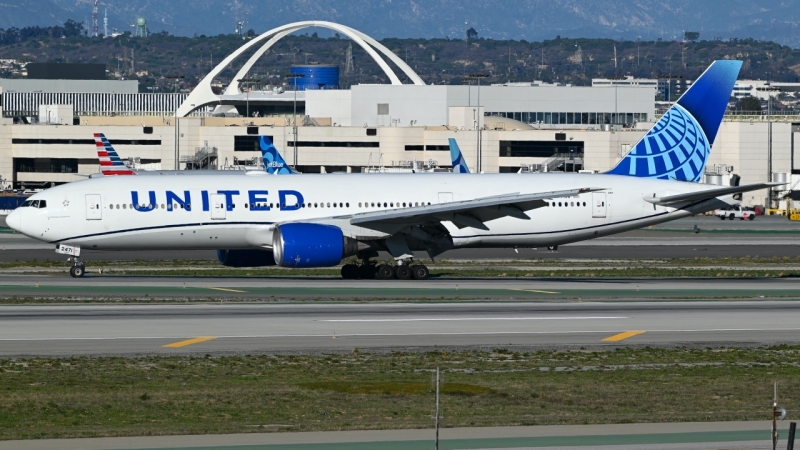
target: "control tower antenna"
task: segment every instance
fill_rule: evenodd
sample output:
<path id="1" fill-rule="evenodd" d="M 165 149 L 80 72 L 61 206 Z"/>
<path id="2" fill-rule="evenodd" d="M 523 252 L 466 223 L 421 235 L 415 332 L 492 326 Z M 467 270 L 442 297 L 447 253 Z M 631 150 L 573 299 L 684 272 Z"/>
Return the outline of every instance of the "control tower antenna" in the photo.
<path id="1" fill-rule="evenodd" d="M 97 38 L 98 34 L 98 0 L 94 0 L 92 14 L 92 36 Z"/>

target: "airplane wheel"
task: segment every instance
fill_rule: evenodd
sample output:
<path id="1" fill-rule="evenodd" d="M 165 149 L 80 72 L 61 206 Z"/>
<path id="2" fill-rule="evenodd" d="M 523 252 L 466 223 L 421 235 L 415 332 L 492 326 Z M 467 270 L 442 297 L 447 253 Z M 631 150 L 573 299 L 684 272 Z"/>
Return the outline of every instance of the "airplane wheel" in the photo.
<path id="1" fill-rule="evenodd" d="M 558 245 L 553 245 L 555 246 L 548 246 L 548 250 L 553 251 L 558 251 Z"/>
<path id="2" fill-rule="evenodd" d="M 386 280 L 394 278 L 394 271 L 393 266 L 384 264 L 377 267 L 376 278 Z"/>
<path id="3" fill-rule="evenodd" d="M 366 264 L 359 266 L 358 276 L 362 279 L 375 279 L 376 275 L 376 266 L 369 264 Z"/>
<path id="4" fill-rule="evenodd" d="M 412 275 L 415 280 L 424 280 L 428 279 L 429 275 L 429 270 L 426 266 L 422 265 L 416 265 L 411 267 Z"/>
<path id="5" fill-rule="evenodd" d="M 359 269 L 357 265 L 351 264 L 347 264 L 342 267 L 341 271 L 341 275 L 343 279 L 357 279 L 359 274 Z"/>
<path id="6" fill-rule="evenodd" d="M 403 280 L 408 280 L 412 278 L 412 271 L 410 267 L 406 265 L 399 265 L 395 267 L 394 271 L 396 279 Z"/>
<path id="7" fill-rule="evenodd" d="M 84 276 L 85 272 L 85 267 L 82 265 L 75 265 L 70 268 L 70 275 L 74 278 L 81 278 Z"/>

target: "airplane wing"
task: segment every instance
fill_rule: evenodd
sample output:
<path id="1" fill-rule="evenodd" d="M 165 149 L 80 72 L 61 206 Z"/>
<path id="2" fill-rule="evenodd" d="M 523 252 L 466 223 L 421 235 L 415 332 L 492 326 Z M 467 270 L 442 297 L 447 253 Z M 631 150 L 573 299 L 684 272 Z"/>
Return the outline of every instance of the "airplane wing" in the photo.
<path id="1" fill-rule="evenodd" d="M 489 229 L 484 223 L 504 217 L 512 217 L 524 220 L 531 220 L 525 212 L 534 209 L 546 206 L 545 200 L 553 198 L 568 197 L 589 192 L 602 190 L 605 188 L 582 188 L 569 190 L 526 194 L 513 193 L 470 200 L 450 202 L 441 204 L 419 206 L 387 211 L 380 211 L 353 215 L 349 222 L 354 225 L 377 230 L 383 230 L 400 227 L 429 224 L 437 224 L 443 221 L 449 221 L 461 228 L 470 227 L 485 230 Z"/>
<path id="2" fill-rule="evenodd" d="M 651 203 L 664 206 L 673 205 L 680 203 L 707 200 L 726 195 L 748 192 L 786 184 L 788 183 L 760 183 L 750 185 L 726 187 L 688 193 L 672 195 L 663 197 L 643 197 L 644 200 Z"/>

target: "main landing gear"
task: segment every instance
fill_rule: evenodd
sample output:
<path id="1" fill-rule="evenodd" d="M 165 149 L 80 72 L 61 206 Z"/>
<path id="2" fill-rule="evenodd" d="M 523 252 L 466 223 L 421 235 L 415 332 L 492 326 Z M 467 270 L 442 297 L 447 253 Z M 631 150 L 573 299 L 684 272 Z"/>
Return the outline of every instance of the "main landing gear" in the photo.
<path id="1" fill-rule="evenodd" d="M 73 264 L 70 269 L 70 273 L 71 277 L 76 278 L 82 278 L 85 273 L 85 264 L 76 257 L 73 257 L 69 259 Z"/>
<path id="2" fill-rule="evenodd" d="M 408 280 L 412 279 L 417 280 L 425 280 L 429 278 L 429 269 L 424 265 L 417 264 L 413 265 L 404 264 L 400 262 L 396 265 L 387 264 L 375 265 L 366 261 L 361 264 L 348 264 L 342 267 L 341 272 L 342 278 L 347 279 L 376 279 L 387 280 L 391 279 Z"/>

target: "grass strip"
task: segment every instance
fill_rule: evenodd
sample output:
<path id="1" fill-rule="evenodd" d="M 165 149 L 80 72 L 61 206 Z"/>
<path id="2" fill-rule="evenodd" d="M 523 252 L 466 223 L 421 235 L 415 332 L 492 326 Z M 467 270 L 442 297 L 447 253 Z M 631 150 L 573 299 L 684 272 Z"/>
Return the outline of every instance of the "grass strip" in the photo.
<path id="1" fill-rule="evenodd" d="M 289 431 L 430 428 L 433 408 L 433 368 L 442 367 L 442 407 L 445 427 L 694 421 L 761 420 L 770 418 L 773 380 L 780 380 L 782 405 L 791 411 L 800 408 L 800 347 L 779 346 L 770 348 L 666 349 L 635 349 L 516 352 L 500 348 L 486 352 L 364 353 L 356 349 L 347 354 L 110 358 L 74 357 L 70 358 L 0 359 L 0 439 L 18 439 Z"/>

